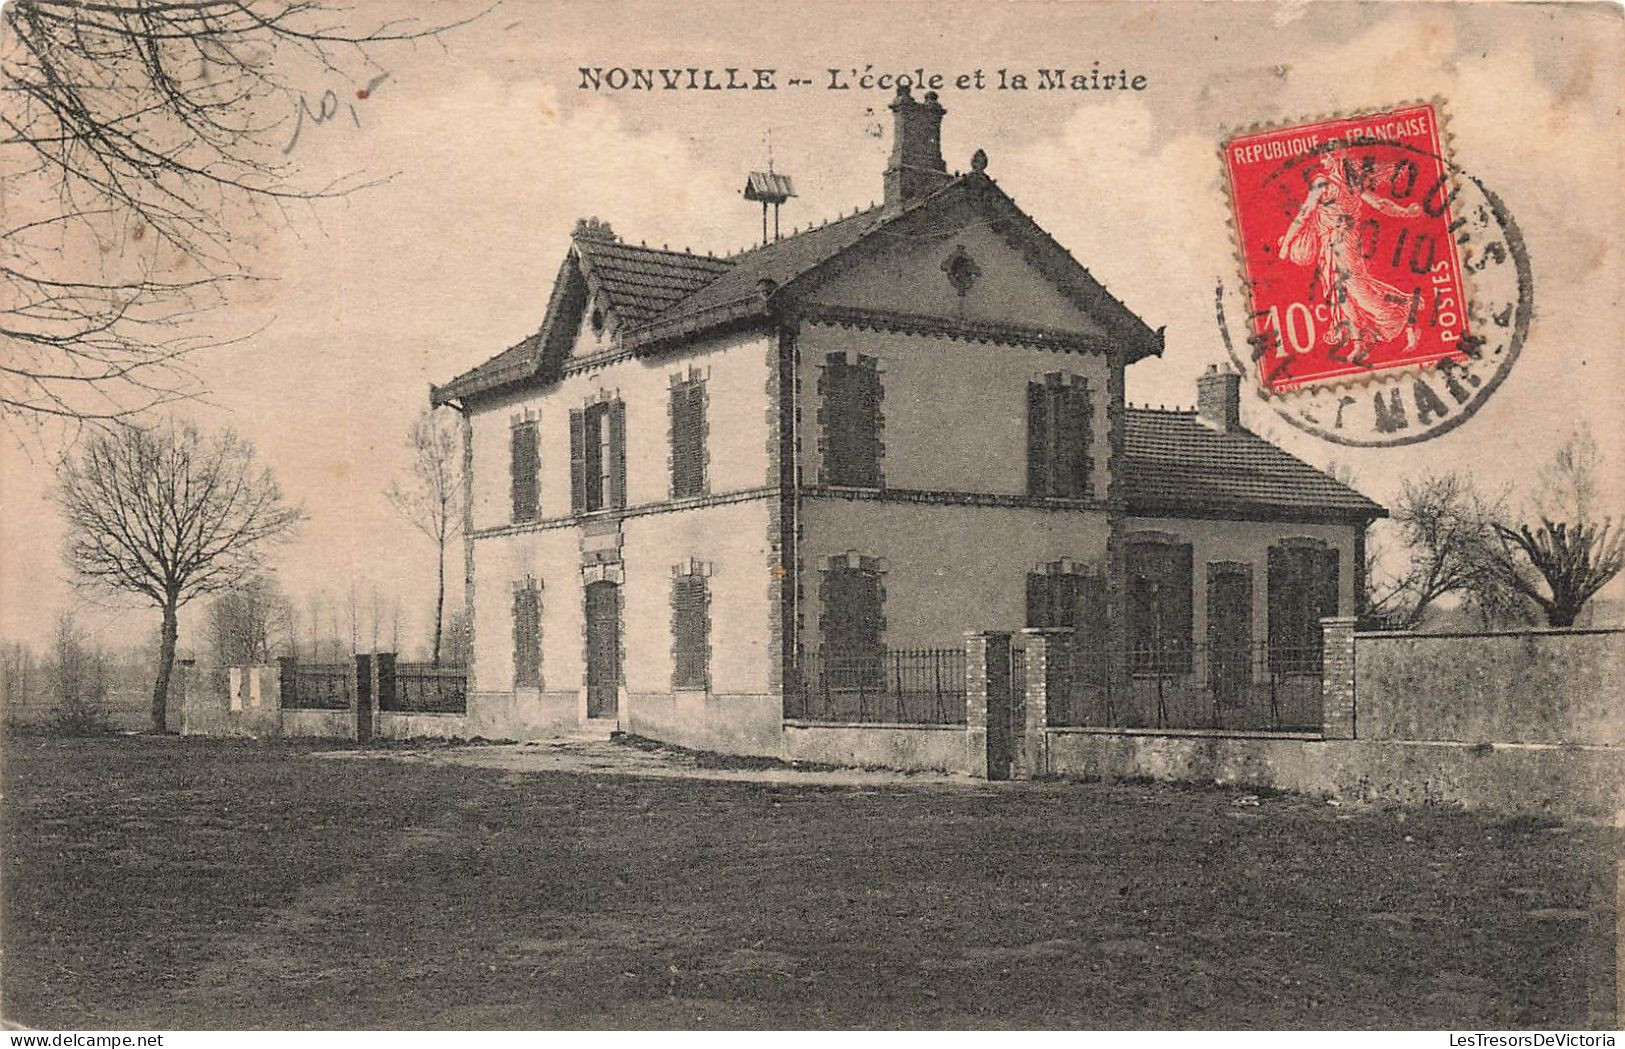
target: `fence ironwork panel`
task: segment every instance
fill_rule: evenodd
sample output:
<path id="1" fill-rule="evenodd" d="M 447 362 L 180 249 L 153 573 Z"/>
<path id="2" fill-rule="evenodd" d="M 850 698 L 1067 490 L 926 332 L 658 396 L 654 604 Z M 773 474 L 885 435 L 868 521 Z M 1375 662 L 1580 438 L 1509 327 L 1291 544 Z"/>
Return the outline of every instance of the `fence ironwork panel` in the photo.
<path id="1" fill-rule="evenodd" d="M 290 709 L 339 710 L 350 709 L 354 704 L 356 668 L 353 663 L 334 664 L 299 664 L 294 668 L 293 687 L 283 697 L 283 706 Z"/>
<path id="2" fill-rule="evenodd" d="M 965 724 L 965 655 L 962 648 L 881 650 L 869 656 L 843 657 L 815 654 L 804 669 L 800 686 L 787 700 L 787 717 L 803 720 L 839 722 L 918 724 Z"/>
<path id="3" fill-rule="evenodd" d="M 1322 653 L 1318 647 L 1287 647 L 1257 644 L 1233 647 L 1198 645 L 1152 649 L 1111 650 L 1096 646 L 1074 646 L 1065 658 L 1049 661 L 1048 724 L 1075 727 L 1320 732 L 1322 725 Z"/>
<path id="4" fill-rule="evenodd" d="M 393 689 L 381 689 L 379 710 L 391 712 L 428 713 L 466 713 L 468 668 L 460 666 L 436 666 L 432 664 L 398 663 L 394 665 Z"/>

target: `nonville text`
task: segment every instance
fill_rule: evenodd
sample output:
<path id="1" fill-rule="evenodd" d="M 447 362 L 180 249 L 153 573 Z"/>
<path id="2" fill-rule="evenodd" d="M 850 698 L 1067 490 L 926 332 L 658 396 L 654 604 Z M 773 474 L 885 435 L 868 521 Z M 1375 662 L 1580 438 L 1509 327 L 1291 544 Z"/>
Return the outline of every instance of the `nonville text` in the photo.
<path id="1" fill-rule="evenodd" d="M 792 75 L 776 68 L 744 67 L 675 67 L 581 66 L 578 90 L 603 92 L 772 91 L 790 88 L 810 88 L 837 91 L 893 91 L 900 88 L 940 91 L 1145 91 L 1149 83 L 1146 75 L 1123 68 L 1107 68 L 1097 61 L 1084 66 L 978 69 L 948 73 L 917 67 L 911 70 L 883 70 L 871 65 L 847 68 L 828 68 L 813 76 Z"/>

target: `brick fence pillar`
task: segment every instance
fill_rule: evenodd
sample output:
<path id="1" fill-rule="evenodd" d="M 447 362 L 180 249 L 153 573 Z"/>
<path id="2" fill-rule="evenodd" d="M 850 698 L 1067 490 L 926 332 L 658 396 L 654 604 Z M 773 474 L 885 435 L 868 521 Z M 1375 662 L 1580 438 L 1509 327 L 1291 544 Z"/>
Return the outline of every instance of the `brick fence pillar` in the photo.
<path id="1" fill-rule="evenodd" d="M 1058 671 L 1069 662 L 1071 631 L 1064 628 L 1025 628 L 1021 632 L 1025 656 L 1025 688 L 1024 717 L 1017 729 L 1022 737 L 1013 747 L 1012 778 L 1029 779 L 1048 773 L 1048 737 L 1046 732 L 1051 689 L 1059 683 Z"/>
<path id="2" fill-rule="evenodd" d="M 989 779 L 989 727 L 990 693 L 995 714 L 1008 708 L 1010 634 L 995 632 L 965 632 L 966 716 L 966 771 L 973 777 Z"/>
<path id="3" fill-rule="evenodd" d="M 1354 739 L 1357 734 L 1355 644 L 1355 617 L 1328 617 L 1320 620 L 1323 636 L 1322 669 L 1322 736 L 1328 739 Z"/>

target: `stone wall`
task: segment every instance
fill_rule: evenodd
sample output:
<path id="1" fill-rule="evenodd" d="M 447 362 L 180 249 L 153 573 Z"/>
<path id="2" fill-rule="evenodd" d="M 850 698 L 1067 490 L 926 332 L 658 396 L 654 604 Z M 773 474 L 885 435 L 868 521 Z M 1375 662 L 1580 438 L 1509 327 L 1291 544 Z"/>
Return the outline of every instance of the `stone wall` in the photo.
<path id="1" fill-rule="evenodd" d="M 1515 632 L 1433 635 L 1398 633 L 1355 634 L 1355 735 L 1362 739 L 1571 744 L 1619 746 L 1625 743 L 1625 630 L 1530 630 Z"/>

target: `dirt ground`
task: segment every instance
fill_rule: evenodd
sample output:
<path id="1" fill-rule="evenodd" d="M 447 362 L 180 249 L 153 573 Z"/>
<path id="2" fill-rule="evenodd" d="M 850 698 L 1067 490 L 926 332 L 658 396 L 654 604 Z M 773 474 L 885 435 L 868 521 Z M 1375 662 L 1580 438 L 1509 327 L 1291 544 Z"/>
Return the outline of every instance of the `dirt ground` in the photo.
<path id="1" fill-rule="evenodd" d="M 1433 810 L 1337 807 L 1315 799 L 1141 784 L 988 784 L 954 778 L 784 767 L 618 745 L 368 747 L 144 737 L 80 740 L 13 737 L 4 746 L 3 1008 L 7 1021 L 36 1027 L 203 1028 L 896 1027 L 1581 1028 L 1613 1025 L 1617 831 Z"/>

